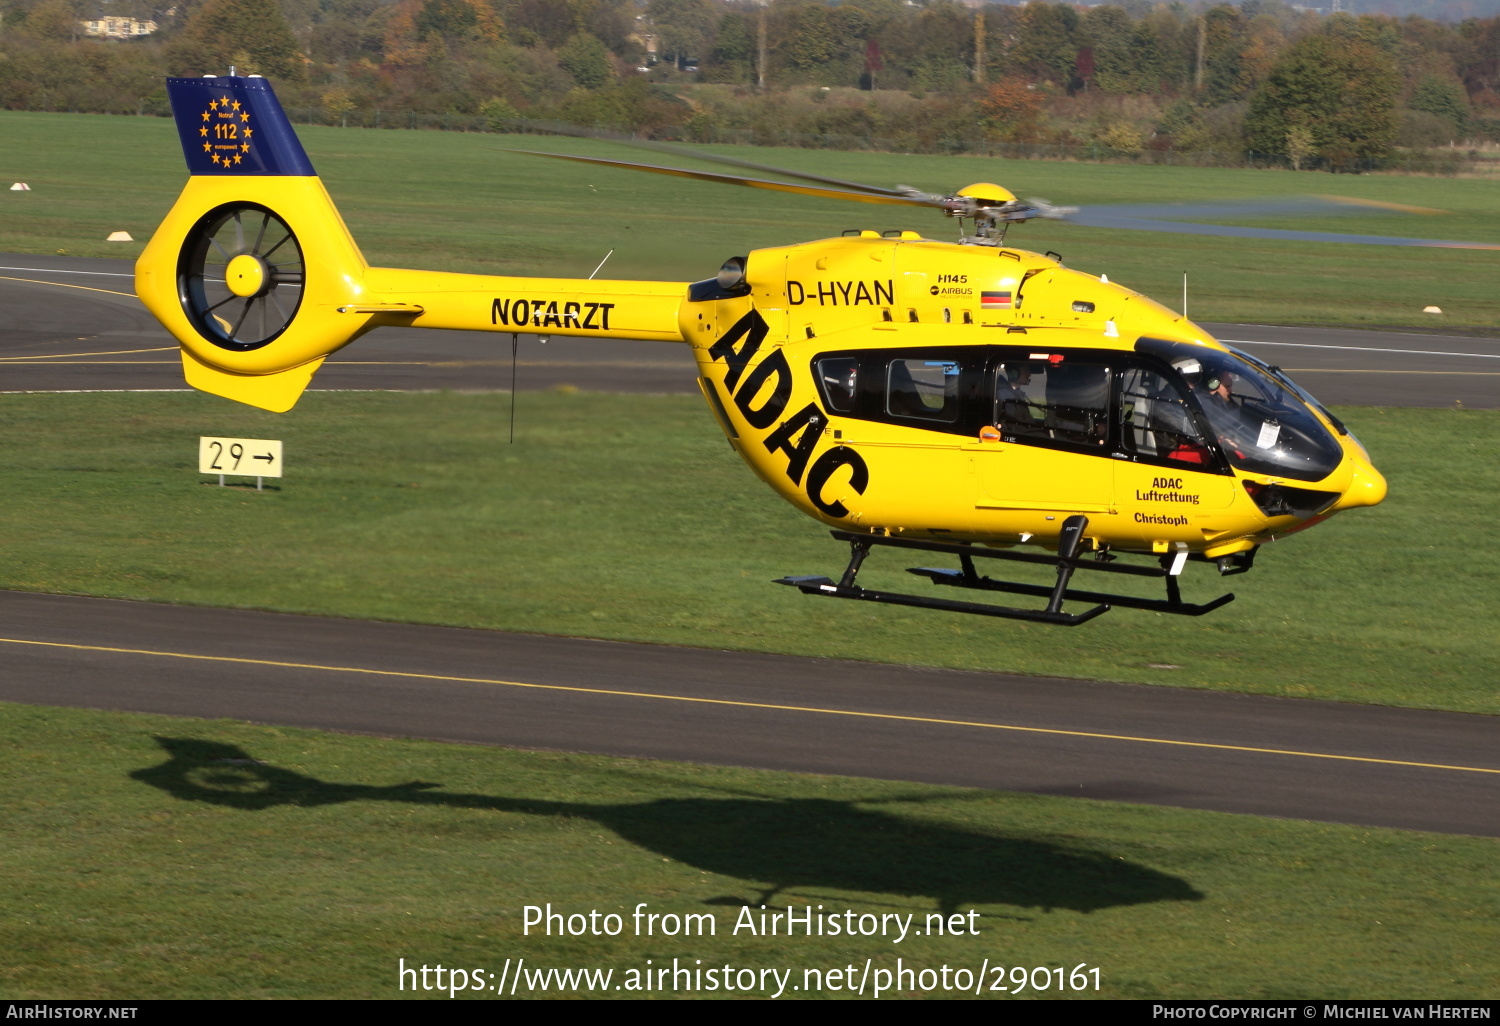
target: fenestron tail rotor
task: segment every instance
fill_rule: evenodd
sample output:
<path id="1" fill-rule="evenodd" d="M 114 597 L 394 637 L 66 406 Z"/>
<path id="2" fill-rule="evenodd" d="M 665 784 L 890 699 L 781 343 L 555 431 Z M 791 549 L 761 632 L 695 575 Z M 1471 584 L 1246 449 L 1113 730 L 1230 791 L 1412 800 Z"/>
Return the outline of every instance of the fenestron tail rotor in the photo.
<path id="1" fill-rule="evenodd" d="M 271 343 L 293 322 L 303 298 L 305 275 L 302 248 L 294 232 L 281 217 L 260 204 L 240 202 L 223 205 L 205 214 L 184 237 L 178 269 L 178 286 L 184 313 L 206 340 L 221 348 L 233 351 L 249 351 Z"/>

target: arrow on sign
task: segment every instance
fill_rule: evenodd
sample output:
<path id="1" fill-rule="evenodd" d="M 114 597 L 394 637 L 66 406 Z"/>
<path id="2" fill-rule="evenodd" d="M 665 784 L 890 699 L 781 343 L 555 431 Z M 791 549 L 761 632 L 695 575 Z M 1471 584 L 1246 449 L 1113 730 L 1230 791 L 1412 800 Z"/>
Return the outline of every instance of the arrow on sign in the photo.
<path id="1" fill-rule="evenodd" d="M 251 458 L 258 460 L 265 460 L 269 463 L 274 462 L 274 456 L 270 453 L 265 455 L 255 455 Z"/>

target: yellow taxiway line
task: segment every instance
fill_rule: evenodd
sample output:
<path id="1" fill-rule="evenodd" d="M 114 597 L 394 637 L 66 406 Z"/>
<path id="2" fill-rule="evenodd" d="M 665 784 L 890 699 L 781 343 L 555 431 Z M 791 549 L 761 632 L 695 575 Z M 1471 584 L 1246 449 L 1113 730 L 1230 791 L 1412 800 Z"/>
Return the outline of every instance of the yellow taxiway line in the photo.
<path id="1" fill-rule="evenodd" d="M 6 638 L 0 638 L 0 643 L 259 666 L 423 680 L 431 680 L 712 705 L 1008 731 L 1298 757 L 1499 775 L 1500 769 L 1432 763 L 1144 737 L 897 714 L 674 695 L 422 673 L 149 650 Z"/>
<path id="2" fill-rule="evenodd" d="M 37 284 L 42 284 L 97 292 L 134 298 L 138 298 L 134 292 L 129 293 L 92 287 L 32 279 L 18 278 L 10 276 L 0 276 L 0 280 L 7 280 Z"/>

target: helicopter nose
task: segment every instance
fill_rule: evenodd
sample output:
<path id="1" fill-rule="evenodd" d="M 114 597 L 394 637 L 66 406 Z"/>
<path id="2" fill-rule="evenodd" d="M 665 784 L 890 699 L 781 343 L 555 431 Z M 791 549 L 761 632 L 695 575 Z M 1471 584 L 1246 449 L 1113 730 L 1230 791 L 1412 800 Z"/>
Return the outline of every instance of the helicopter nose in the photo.
<path id="1" fill-rule="evenodd" d="M 1343 495 L 1328 512 L 1332 512 L 1361 507 L 1371 507 L 1379 504 L 1387 496 L 1388 486 L 1383 475 L 1367 462 L 1357 459 L 1350 483 Z"/>

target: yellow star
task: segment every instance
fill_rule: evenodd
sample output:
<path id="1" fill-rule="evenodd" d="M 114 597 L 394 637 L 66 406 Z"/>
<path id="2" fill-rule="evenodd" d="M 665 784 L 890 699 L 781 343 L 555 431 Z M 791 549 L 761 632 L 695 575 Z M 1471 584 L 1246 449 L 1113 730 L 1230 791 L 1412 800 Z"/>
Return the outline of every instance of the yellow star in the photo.
<path id="1" fill-rule="evenodd" d="M 242 143 L 241 146 L 241 152 L 247 152 L 250 147 L 248 143 Z"/>
<path id="2" fill-rule="evenodd" d="M 207 111 L 202 114 L 202 119 L 206 122 L 210 120 L 210 115 Z"/>
<path id="3" fill-rule="evenodd" d="M 235 111 L 239 111 L 241 107 L 241 103 L 238 101 L 233 101 L 232 106 Z"/>
<path id="4" fill-rule="evenodd" d="M 253 129 L 247 127 L 244 131 L 244 135 L 248 140 L 253 134 Z"/>
<path id="5" fill-rule="evenodd" d="M 205 142 L 203 145 L 204 152 L 212 152 L 212 144 Z"/>
<path id="6" fill-rule="evenodd" d="M 240 116 L 242 122 L 248 122 L 251 116 L 247 113 L 241 113 Z"/>
<path id="7" fill-rule="evenodd" d="M 234 163 L 239 164 L 242 158 L 238 153 L 234 157 Z"/>
<path id="8" fill-rule="evenodd" d="M 230 98 L 226 95 L 219 100 L 220 104 L 227 106 L 230 102 Z"/>
<path id="9" fill-rule="evenodd" d="M 220 101 L 215 100 L 211 100 L 211 101 L 209 106 L 210 110 L 217 110 Z M 205 113 L 205 119 L 208 117 Z"/>
<path id="10" fill-rule="evenodd" d="M 200 130 L 200 136 L 206 137 L 208 133 L 207 127 L 200 127 L 199 132 Z"/>

